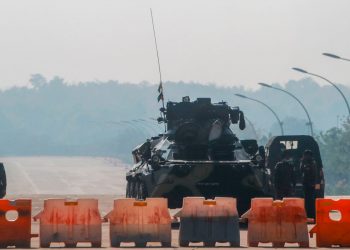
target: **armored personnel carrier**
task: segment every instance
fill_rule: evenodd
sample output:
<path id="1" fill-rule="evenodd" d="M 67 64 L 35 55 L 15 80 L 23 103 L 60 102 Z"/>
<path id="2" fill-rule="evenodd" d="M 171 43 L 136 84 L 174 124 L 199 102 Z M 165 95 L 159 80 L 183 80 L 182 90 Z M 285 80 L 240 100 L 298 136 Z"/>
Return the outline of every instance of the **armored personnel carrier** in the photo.
<path id="1" fill-rule="evenodd" d="M 161 109 L 163 116 L 158 120 L 166 124 L 166 132 L 151 138 L 133 150 L 134 165 L 126 176 L 127 181 L 126 196 L 141 199 L 148 197 L 167 197 L 170 208 L 181 207 L 183 198 L 189 196 L 202 196 L 209 198 L 224 196 L 237 198 L 237 205 L 240 214 L 245 212 L 249 207 L 251 198 L 272 196 L 271 177 L 263 161 L 264 155 L 259 153 L 257 144 L 255 140 L 240 141 L 230 129 L 231 125 L 238 125 L 242 131 L 245 127 L 244 113 L 237 107 L 231 107 L 224 102 L 212 103 L 210 98 L 199 98 L 191 103 L 189 97 L 184 97 L 181 102 L 168 102 L 165 108 Z"/>

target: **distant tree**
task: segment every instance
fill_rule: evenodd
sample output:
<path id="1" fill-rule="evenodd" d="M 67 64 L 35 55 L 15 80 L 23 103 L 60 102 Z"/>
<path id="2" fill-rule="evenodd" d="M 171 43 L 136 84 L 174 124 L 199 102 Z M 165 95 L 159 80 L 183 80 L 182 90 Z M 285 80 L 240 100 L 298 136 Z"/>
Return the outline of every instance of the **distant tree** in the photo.
<path id="1" fill-rule="evenodd" d="M 62 86 L 66 83 L 64 83 L 64 79 L 60 77 L 56 76 L 51 80 L 50 80 L 49 84 L 52 86 Z"/>
<path id="2" fill-rule="evenodd" d="M 39 88 L 45 86 L 43 85 L 47 85 L 47 81 L 45 77 L 40 74 L 35 74 L 31 75 L 30 81 L 31 85 L 35 88 Z"/>
<path id="3" fill-rule="evenodd" d="M 350 119 L 343 124 L 342 128 L 333 128 L 323 133 L 318 137 L 321 153 L 323 159 L 325 176 L 326 176 L 327 192 L 328 194 L 341 195 L 350 194 L 350 153 Z"/>

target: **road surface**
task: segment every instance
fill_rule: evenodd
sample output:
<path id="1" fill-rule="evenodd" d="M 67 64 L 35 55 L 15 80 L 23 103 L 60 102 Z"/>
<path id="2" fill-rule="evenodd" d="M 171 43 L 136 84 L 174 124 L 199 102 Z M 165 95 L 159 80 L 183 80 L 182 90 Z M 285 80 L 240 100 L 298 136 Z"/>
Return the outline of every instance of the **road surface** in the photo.
<path id="1" fill-rule="evenodd" d="M 44 200 L 48 198 L 95 198 L 99 199 L 99 208 L 102 216 L 106 215 L 112 208 L 114 199 L 120 197 L 124 197 L 125 187 L 125 173 L 128 166 L 113 158 L 73 157 L 8 157 L 0 159 L 4 163 L 7 174 L 8 186 L 7 199 L 26 198 L 31 198 L 33 202 L 33 216 L 37 214 L 42 208 Z M 103 248 L 109 248 L 109 227 L 108 223 L 103 223 Z M 242 247 L 247 247 L 247 229 L 241 228 L 240 234 Z M 178 229 L 172 229 L 172 247 L 178 247 Z M 39 233 L 39 226 L 37 222 L 33 222 L 32 227 L 32 233 Z M 32 247 L 39 248 L 39 242 L 38 238 L 32 238 Z M 81 249 L 89 247 L 89 244 L 82 243 L 77 245 Z M 229 245 L 225 244 L 217 244 L 217 248 L 224 249 Z M 192 244 L 190 248 L 184 249 L 192 249 L 203 245 L 199 243 L 197 244 Z M 55 247 L 64 247 L 64 244 L 55 243 L 50 246 Z M 315 247 L 315 239 L 310 239 L 310 247 Z M 157 243 L 151 243 L 147 246 L 161 246 Z M 259 246 L 271 247 L 271 244 L 262 244 Z M 129 247 L 134 245 L 131 243 L 121 245 Z M 296 247 L 296 244 L 287 244 L 285 246 Z"/>

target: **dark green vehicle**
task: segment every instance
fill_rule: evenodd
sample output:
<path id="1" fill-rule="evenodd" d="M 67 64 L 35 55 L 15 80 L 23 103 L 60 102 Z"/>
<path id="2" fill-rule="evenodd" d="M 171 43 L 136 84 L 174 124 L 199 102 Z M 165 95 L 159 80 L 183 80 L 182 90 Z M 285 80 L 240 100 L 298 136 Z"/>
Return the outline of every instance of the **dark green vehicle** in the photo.
<path id="1" fill-rule="evenodd" d="M 181 102 L 168 102 L 165 109 L 161 109 L 164 115 L 158 120 L 164 122 L 167 128 L 165 133 L 151 138 L 133 150 L 134 165 L 126 176 L 127 181 L 126 196 L 141 199 L 148 197 L 167 197 L 170 209 L 181 207 L 183 197 L 192 196 L 202 196 L 209 198 L 224 196 L 237 198 L 237 204 L 240 215 L 249 208 L 251 197 L 268 197 L 273 195 L 270 171 L 266 168 L 263 160 L 265 155 L 259 149 L 255 140 L 240 141 L 230 129 L 230 125 L 238 125 L 241 130 L 245 129 L 244 113 L 237 107 L 231 107 L 224 102 L 212 103 L 210 98 L 199 98 L 192 102 L 185 96 Z"/>
<path id="2" fill-rule="evenodd" d="M 282 151 L 287 151 L 290 158 L 290 163 L 294 166 L 294 170 L 296 175 L 296 186 L 295 195 L 298 197 L 304 197 L 301 170 L 300 167 L 301 160 L 304 150 L 311 150 L 313 153 L 313 157 L 315 161 L 319 171 L 320 181 L 321 187 L 319 191 L 318 189 L 317 196 L 319 198 L 323 198 L 325 189 L 325 180 L 323 172 L 323 166 L 320 152 L 318 144 L 315 139 L 311 136 L 307 135 L 285 135 L 283 136 L 276 136 L 271 138 L 266 145 L 266 161 L 265 165 L 267 169 L 269 169 L 271 173 L 274 173 L 274 169 L 277 163 L 277 162 L 281 160 Z"/>

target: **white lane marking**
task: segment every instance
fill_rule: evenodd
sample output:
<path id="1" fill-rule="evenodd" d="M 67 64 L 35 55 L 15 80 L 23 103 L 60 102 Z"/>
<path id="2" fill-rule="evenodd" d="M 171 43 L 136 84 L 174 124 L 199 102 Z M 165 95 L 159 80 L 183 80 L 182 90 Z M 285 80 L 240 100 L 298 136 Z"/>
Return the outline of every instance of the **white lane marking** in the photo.
<path id="1" fill-rule="evenodd" d="M 27 181 L 29 182 L 33 189 L 35 193 L 33 194 L 38 194 L 40 193 L 38 188 L 32 180 L 28 174 L 25 169 L 25 167 L 23 167 L 21 163 L 17 161 L 12 162 L 14 163 L 19 170 L 21 170 L 21 172 Z M 23 192 L 26 190 L 21 191 Z M 27 189 L 26 191 L 28 191 Z"/>

